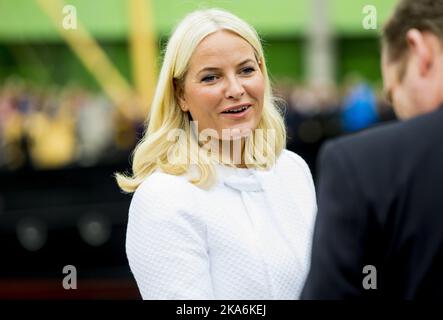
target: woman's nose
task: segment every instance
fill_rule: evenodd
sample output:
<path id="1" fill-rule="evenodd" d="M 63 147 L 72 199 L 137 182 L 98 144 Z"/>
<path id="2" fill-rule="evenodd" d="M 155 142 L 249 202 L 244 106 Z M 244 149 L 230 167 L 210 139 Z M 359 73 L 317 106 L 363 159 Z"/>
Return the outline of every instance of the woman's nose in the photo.
<path id="1" fill-rule="evenodd" d="M 228 77 L 226 92 L 225 94 L 226 98 L 231 99 L 237 99 L 241 98 L 244 94 L 245 92 L 244 88 L 242 84 L 237 77 L 230 77 L 229 79 Z"/>

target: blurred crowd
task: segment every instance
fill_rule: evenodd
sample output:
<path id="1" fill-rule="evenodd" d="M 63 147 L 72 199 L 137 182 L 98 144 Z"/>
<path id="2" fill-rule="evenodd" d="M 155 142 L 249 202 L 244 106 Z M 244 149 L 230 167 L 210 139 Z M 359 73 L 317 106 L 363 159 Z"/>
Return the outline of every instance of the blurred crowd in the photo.
<path id="1" fill-rule="evenodd" d="M 10 171 L 26 167 L 37 169 L 54 169 L 73 166 L 94 166 L 106 163 L 127 162 L 129 155 L 141 134 L 143 123 L 135 123 L 122 116 L 108 98 L 102 93 L 91 92 L 78 86 L 60 87 L 42 87 L 17 78 L 9 78 L 0 88 L 0 170 Z M 326 139 L 346 133 L 362 130 L 379 122 L 394 119 L 393 111 L 384 101 L 380 92 L 363 81 L 357 81 L 340 87 L 324 86 L 311 87 L 281 82 L 276 84 L 276 95 L 284 100 L 285 119 L 288 130 L 288 149 L 295 151 L 305 158 L 312 170 L 315 170 L 315 157 L 322 142 Z"/>
<path id="2" fill-rule="evenodd" d="M 276 95 L 284 100 L 285 108 L 285 120 L 287 128 L 287 148 L 299 154 L 308 164 L 314 176 L 316 175 L 316 160 L 319 149 L 324 141 L 334 137 L 359 131 L 376 125 L 382 122 L 395 120 L 395 115 L 392 108 L 386 101 L 381 88 L 375 88 L 359 78 L 344 82 L 342 86 L 329 85 L 315 86 L 306 86 L 283 82 L 276 85 Z"/>
<path id="3" fill-rule="evenodd" d="M 127 156 L 136 143 L 139 128 L 141 124 L 131 122 L 121 115 L 109 100 L 102 94 L 91 92 L 77 86 L 63 87 L 42 87 L 38 85 L 28 83 L 18 78 L 9 78 L 0 88 L 0 170 L 10 171 L 25 167 L 31 167 L 35 169 L 54 169 L 73 166 L 93 166 L 104 163 L 113 163 L 120 160 L 127 161 Z"/>

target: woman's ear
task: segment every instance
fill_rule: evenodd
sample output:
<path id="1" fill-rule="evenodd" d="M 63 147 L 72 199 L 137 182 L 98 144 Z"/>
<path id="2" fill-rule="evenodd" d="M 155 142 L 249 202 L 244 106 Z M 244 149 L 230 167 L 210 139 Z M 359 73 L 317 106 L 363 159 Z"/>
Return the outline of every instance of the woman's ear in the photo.
<path id="1" fill-rule="evenodd" d="M 263 64 L 262 59 L 257 59 L 257 62 L 259 67 L 262 72 L 263 72 Z"/>
<path id="2" fill-rule="evenodd" d="M 178 81 L 174 79 L 174 86 L 175 96 L 182 111 L 184 112 L 188 112 L 189 110 L 189 108 L 187 106 L 186 101 L 184 95 L 183 86 Z"/>
<path id="3" fill-rule="evenodd" d="M 180 99 L 179 97 L 179 102 L 180 108 L 181 108 L 183 112 L 188 112 L 189 110 L 189 109 L 184 98 L 182 96 Z"/>

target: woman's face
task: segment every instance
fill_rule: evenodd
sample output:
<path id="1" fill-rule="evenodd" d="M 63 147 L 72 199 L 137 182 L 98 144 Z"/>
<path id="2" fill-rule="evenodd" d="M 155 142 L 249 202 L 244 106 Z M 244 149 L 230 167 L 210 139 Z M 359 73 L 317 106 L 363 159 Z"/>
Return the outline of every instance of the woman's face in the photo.
<path id="1" fill-rule="evenodd" d="M 194 121 L 198 121 L 198 131 L 210 128 L 216 130 L 219 138 L 223 138 L 222 129 L 237 129 L 229 134 L 235 136 L 243 136 L 256 128 L 259 122 L 263 108 L 264 92 L 264 80 L 260 65 L 256 60 L 252 46 L 242 38 L 235 34 L 228 31 L 217 31 L 203 39 L 194 52 L 190 60 L 188 69 L 183 86 L 183 92 L 180 100 L 180 104 L 183 111 L 189 111 Z M 228 113 L 227 110 L 235 110 Z"/>

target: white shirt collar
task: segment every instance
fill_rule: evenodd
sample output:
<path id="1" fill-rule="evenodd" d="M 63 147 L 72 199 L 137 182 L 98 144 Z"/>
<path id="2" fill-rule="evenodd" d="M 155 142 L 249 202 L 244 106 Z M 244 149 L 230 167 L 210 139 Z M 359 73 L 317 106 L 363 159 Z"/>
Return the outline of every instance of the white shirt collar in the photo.
<path id="1" fill-rule="evenodd" d="M 216 164 L 218 178 L 220 182 L 229 187 L 241 191 L 252 192 L 263 191 L 263 188 L 261 184 L 260 177 L 265 176 L 273 172 L 274 168 L 264 171 L 264 170 L 244 168 L 237 168 L 231 167 L 224 165 Z"/>

